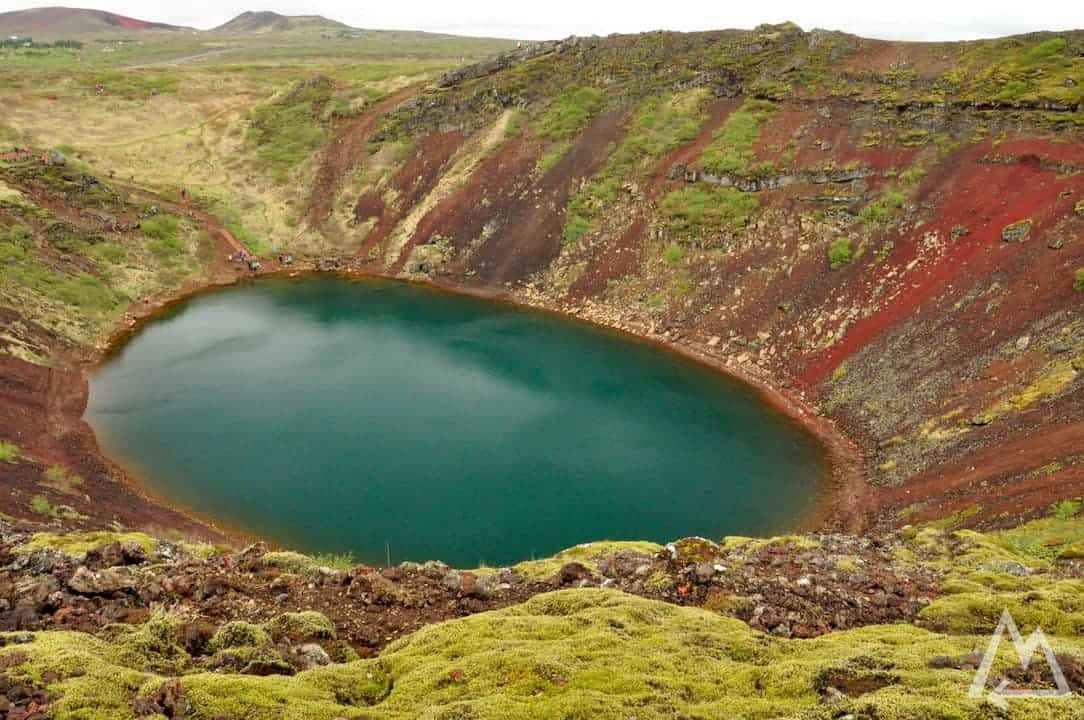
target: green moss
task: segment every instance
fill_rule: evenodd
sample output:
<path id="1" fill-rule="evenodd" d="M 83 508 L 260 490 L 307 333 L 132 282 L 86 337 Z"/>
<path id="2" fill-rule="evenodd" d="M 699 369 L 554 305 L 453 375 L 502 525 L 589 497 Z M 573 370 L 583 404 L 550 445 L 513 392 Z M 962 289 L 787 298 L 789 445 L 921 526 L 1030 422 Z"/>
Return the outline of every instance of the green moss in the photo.
<path id="1" fill-rule="evenodd" d="M 19 449 L 16 444 L 8 442 L 0 442 L 0 462 L 11 464 L 15 462 L 19 455 Z"/>
<path id="2" fill-rule="evenodd" d="M 1084 293 L 1084 267 L 1075 269 L 1074 274 L 1074 282 L 1073 286 L 1076 291 Z"/>
<path id="3" fill-rule="evenodd" d="M 264 554 L 261 559 L 264 564 L 284 571 L 299 574 L 316 573 L 321 566 L 314 557 L 291 551 L 274 551 Z"/>
<path id="4" fill-rule="evenodd" d="M 153 552 L 157 542 L 146 534 L 137 532 L 111 532 L 97 531 L 95 532 L 59 534 L 47 533 L 35 533 L 27 543 L 17 548 L 17 552 L 30 552 L 42 549 L 58 550 L 73 557 L 80 557 L 92 550 L 96 550 L 114 542 L 138 544 L 147 554 Z"/>
<path id="5" fill-rule="evenodd" d="M 288 613 L 278 616 L 264 626 L 273 639 L 285 638 L 295 641 L 318 639 L 334 639 L 336 635 L 335 625 L 322 613 L 311 611 L 305 611 L 298 613 Z"/>
<path id="6" fill-rule="evenodd" d="M 838 238 L 831 243 L 829 248 L 828 255 L 830 266 L 833 270 L 838 270 L 851 262 L 853 253 L 850 238 Z"/>
<path id="7" fill-rule="evenodd" d="M 228 649 L 250 647 L 257 647 L 271 642 L 271 635 L 262 626 L 242 621 L 233 621 L 223 625 L 210 640 L 208 647 L 212 652 L 216 652 Z"/>
<path id="8" fill-rule="evenodd" d="M 653 556 L 662 550 L 662 546 L 654 543 L 635 541 L 602 541 L 582 544 L 562 551 L 549 558 L 527 561 L 517 564 L 514 569 L 532 580 L 546 580 L 553 576 L 562 566 L 570 562 L 578 562 L 597 572 L 596 558 L 620 552 L 638 553 L 647 556 Z"/>
<path id="9" fill-rule="evenodd" d="M 983 703 L 967 698 L 973 673 L 930 668 L 932 657 L 957 657 L 986 644 L 992 624 L 965 636 L 946 636 L 906 624 L 874 626 L 803 640 L 787 640 L 759 634 L 740 621 L 700 609 L 680 607 L 607 590 L 587 589 L 542 594 L 516 606 L 426 627 L 390 645 L 378 659 L 328 666 L 293 676 L 252 677 L 221 673 L 186 674 L 179 679 L 196 720 L 219 717 L 255 720 L 320 720 L 364 716 L 385 720 L 470 718 L 474 720 L 523 720 L 554 717 L 605 720 L 738 717 L 760 719 L 783 717 L 829 718 L 841 714 L 888 720 L 923 718 L 971 718 L 983 715 Z M 162 677 L 134 671 L 120 661 L 111 643 L 75 633 L 37 633 L 33 643 L 0 648 L 0 655 L 23 653 L 28 661 L 12 671 L 41 679 L 50 670 L 62 678 L 50 687 L 61 696 L 54 709 L 59 720 L 131 718 L 131 698 L 164 682 Z M 884 685 L 831 707 L 822 704 L 819 691 L 840 675 L 860 682 L 867 677 Z M 1084 710 L 1080 697 L 1046 705 L 1045 718 L 1070 718 Z M 1057 651 L 1081 655 L 1084 641 L 1052 633 Z M 1020 629 L 1030 632 L 1034 618 L 1022 607 Z M 77 667 L 86 671 L 84 678 L 71 677 Z M 1012 661 L 1007 651 L 998 666 Z"/>
<path id="10" fill-rule="evenodd" d="M 114 625 L 105 627 L 100 634 L 112 640 L 114 656 L 119 663 L 137 670 L 169 674 L 181 673 L 189 667 L 191 659 L 187 653 L 178 643 L 178 620 L 168 615 L 159 613 L 140 626 Z"/>

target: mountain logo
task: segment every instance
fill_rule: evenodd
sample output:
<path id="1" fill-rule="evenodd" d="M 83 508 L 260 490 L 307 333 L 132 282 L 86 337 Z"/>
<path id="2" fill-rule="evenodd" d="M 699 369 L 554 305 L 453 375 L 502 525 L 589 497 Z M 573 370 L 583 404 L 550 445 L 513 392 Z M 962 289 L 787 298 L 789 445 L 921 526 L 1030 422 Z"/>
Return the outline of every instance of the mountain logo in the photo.
<path id="1" fill-rule="evenodd" d="M 1008 699 L 1023 698 L 1039 698 L 1058 699 L 1071 697 L 1072 692 L 1050 644 L 1041 628 L 1037 628 L 1025 642 L 1009 610 L 1005 608 L 970 688 L 969 697 L 976 699 L 987 697 L 991 703 L 1000 708 L 1008 708 Z M 1036 649 L 1041 649 L 1047 663 L 1051 670 L 1056 687 L 1039 689 L 1011 688 L 1009 680 L 1005 679 L 996 687 L 987 693 L 986 687 L 991 669 L 996 658 L 998 649 L 1006 630 L 1012 639 L 1022 669 L 1026 671 L 1031 665 Z"/>

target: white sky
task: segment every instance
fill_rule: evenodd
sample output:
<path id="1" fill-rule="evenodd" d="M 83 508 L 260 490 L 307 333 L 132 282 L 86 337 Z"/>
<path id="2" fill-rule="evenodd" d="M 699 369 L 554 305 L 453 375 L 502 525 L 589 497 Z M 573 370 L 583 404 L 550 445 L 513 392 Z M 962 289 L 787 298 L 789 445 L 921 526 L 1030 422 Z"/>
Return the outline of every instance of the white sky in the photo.
<path id="1" fill-rule="evenodd" d="M 992 37 L 1043 29 L 1058 30 L 1084 28 L 1084 4 L 1079 0 L 909 0 L 871 1 L 760 0 L 756 2 L 728 2 L 724 0 L 665 0 L 614 2 L 593 2 L 586 0 L 371 0 L 363 4 L 338 0 L 193 0 L 151 3 L 144 0 L 94 0 L 78 6 L 95 7 L 142 19 L 203 28 L 216 26 L 245 10 L 271 10 L 285 14 L 318 14 L 359 27 L 374 29 L 411 29 L 472 35 L 535 39 L 660 29 L 691 30 L 752 27 L 765 22 L 794 21 L 807 30 L 816 27 L 842 30 L 868 37 L 917 40 L 942 40 Z M 0 11 L 54 5 L 58 2 L 15 2 L 0 0 Z"/>

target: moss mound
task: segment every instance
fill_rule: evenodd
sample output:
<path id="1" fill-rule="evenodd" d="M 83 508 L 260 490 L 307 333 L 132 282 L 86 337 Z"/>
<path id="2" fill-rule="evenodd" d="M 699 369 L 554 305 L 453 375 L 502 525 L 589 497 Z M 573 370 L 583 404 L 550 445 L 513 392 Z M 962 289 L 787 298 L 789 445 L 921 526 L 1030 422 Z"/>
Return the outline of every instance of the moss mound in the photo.
<path id="1" fill-rule="evenodd" d="M 293 676 L 252 677 L 217 673 L 184 674 L 178 681 L 192 718 L 219 718 L 331 720 L 338 717 L 515 719 L 520 718 L 716 718 L 836 717 L 842 714 L 882 718 L 976 718 L 994 710 L 984 701 L 967 698 L 973 672 L 935 667 L 934 658 L 963 656 L 986 642 L 983 636 L 949 636 L 906 625 L 869 627 L 803 641 L 778 639 L 754 632 L 742 622 L 697 609 L 684 608 L 601 589 L 546 593 L 517 606 L 426 628 L 390 646 L 380 658 L 320 668 Z M 50 632 L 34 634 L 33 641 L 0 649 L 0 659 L 19 653 L 26 660 L 9 671 L 36 679 L 53 678 L 48 687 L 60 697 L 53 707 L 56 718 L 132 718 L 132 699 L 165 683 L 164 677 L 145 671 L 114 643 L 77 633 Z M 1008 717 L 1067 718 L 1084 711 L 1084 698 L 1057 702 L 1015 701 Z M 1055 637 L 1057 652 L 1084 658 L 1084 641 Z M 823 694 L 838 684 L 852 693 L 825 705 Z M 998 662 L 1007 668 L 1012 659 L 1007 652 Z"/>

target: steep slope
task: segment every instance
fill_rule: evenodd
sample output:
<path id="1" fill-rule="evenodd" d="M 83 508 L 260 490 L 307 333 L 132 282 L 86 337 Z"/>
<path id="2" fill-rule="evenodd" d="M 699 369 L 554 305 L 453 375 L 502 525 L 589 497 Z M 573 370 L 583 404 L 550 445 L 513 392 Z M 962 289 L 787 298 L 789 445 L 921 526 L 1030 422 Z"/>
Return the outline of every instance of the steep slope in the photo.
<path id="1" fill-rule="evenodd" d="M 161 30 L 173 31 L 186 29 L 177 26 L 141 20 L 101 10 L 58 7 L 46 7 L 0 13 L 0 34 L 7 35 L 13 34 L 32 35 L 42 37 L 70 37 L 108 31 L 128 31 Z"/>
<path id="2" fill-rule="evenodd" d="M 691 35 L 667 33 L 541 43 L 450 74 L 387 116 L 373 134 L 368 156 L 381 161 L 394 151 L 404 158 L 356 195 L 340 195 L 338 206 L 354 206 L 353 215 L 308 219 L 340 244 L 344 235 L 358 246 L 360 269 L 497 292 L 648 335 L 767 383 L 832 420 L 860 446 L 868 493 L 845 492 L 868 520 L 892 524 L 957 514 L 974 523 L 1000 523 L 1084 492 L 1084 330 L 1079 275 L 1084 255 L 1084 33 L 1041 34 L 974 43 L 894 44 L 786 25 Z"/>
<path id="3" fill-rule="evenodd" d="M 214 29 L 217 32 L 240 33 L 264 33 L 314 29 L 333 30 L 345 30 L 350 29 L 348 25 L 319 16 L 288 16 L 269 11 L 246 11 Z"/>

